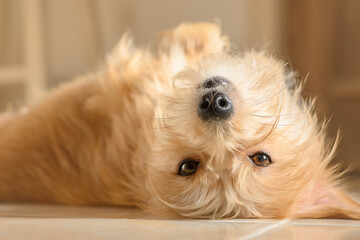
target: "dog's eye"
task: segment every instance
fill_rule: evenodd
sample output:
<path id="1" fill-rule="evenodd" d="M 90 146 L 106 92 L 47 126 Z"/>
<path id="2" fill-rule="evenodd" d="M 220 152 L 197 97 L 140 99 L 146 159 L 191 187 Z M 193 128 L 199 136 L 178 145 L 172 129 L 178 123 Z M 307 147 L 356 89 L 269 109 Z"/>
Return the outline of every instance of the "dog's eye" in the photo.
<path id="1" fill-rule="evenodd" d="M 199 162 L 191 159 L 186 159 L 182 161 L 179 167 L 178 175 L 186 176 L 194 174 L 196 172 Z"/>
<path id="2" fill-rule="evenodd" d="M 250 160 L 257 166 L 265 167 L 272 163 L 272 161 L 269 155 L 263 152 L 258 152 L 254 154 L 249 156 Z"/>

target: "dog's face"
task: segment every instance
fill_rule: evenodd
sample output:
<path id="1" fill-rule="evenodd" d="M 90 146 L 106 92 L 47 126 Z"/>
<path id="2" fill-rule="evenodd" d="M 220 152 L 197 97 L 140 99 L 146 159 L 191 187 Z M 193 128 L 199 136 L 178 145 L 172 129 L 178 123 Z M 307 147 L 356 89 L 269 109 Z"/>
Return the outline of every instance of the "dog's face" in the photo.
<path id="1" fill-rule="evenodd" d="M 173 89 L 163 97 L 156 124 L 156 141 L 148 168 L 149 178 L 149 188 L 154 198 L 153 204 L 165 210 L 175 212 L 183 216 L 212 218 L 227 217 L 322 217 L 335 216 L 356 217 L 358 213 L 356 204 L 348 199 L 335 188 L 335 177 L 332 169 L 328 166 L 333 154 L 332 147 L 326 142 L 322 129 L 312 111 L 312 104 L 304 101 L 300 95 L 300 89 L 289 74 L 284 73 L 284 64 L 261 53 L 250 53 L 239 56 L 231 56 L 223 50 L 215 53 L 203 54 L 191 61 L 187 61 L 184 69 L 172 77 Z"/>

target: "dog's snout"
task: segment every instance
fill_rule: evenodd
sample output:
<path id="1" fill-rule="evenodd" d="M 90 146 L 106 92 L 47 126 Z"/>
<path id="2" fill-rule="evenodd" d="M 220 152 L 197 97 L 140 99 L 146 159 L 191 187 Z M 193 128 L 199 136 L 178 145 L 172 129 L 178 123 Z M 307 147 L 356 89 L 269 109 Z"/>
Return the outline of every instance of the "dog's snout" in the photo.
<path id="1" fill-rule="evenodd" d="M 231 100 L 228 96 L 221 92 L 213 91 L 211 91 L 202 96 L 198 107 L 198 114 L 200 118 L 206 121 L 209 120 L 224 120 L 230 117 L 233 112 L 233 105 Z"/>
<path id="2" fill-rule="evenodd" d="M 205 80 L 203 84 L 203 88 L 207 89 L 210 88 L 215 88 L 222 85 L 226 84 L 229 82 L 224 78 L 219 76 L 215 76 L 210 78 L 209 78 Z"/>

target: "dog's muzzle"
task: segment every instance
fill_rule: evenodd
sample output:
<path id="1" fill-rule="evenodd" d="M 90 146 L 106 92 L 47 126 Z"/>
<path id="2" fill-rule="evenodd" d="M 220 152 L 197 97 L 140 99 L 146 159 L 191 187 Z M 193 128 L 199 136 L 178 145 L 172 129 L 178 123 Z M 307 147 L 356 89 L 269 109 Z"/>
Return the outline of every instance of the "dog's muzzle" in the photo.
<path id="1" fill-rule="evenodd" d="M 206 80 L 201 87 L 205 90 L 209 89 L 209 91 L 204 94 L 201 98 L 198 107 L 198 114 L 201 119 L 205 121 L 212 120 L 218 121 L 228 119 L 232 115 L 233 111 L 233 104 L 231 100 L 227 95 L 222 92 L 222 90 L 226 85 L 231 84 L 227 80 L 221 77 L 213 77 Z"/>

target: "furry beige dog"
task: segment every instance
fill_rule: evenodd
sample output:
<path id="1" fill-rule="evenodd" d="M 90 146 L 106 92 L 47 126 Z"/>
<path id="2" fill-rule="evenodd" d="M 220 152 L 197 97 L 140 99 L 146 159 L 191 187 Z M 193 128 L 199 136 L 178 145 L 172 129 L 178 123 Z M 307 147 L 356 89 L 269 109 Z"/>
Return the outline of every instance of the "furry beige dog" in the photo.
<path id="1" fill-rule="evenodd" d="M 25 114 L 9 113 L 0 118 L 0 200 L 5 201 L 24 201 L 84 205 L 111 205 L 138 206 L 166 216 L 181 216 L 199 218 L 320 218 L 325 217 L 360 218 L 360 206 L 346 196 L 338 185 L 339 175 L 329 163 L 334 154 L 337 142 L 327 142 L 323 125 L 319 125 L 313 111 L 313 103 L 302 99 L 300 92 L 301 88 L 284 69 L 284 64 L 261 52 L 250 52 L 243 54 L 231 53 L 227 37 L 221 35 L 219 27 L 209 23 L 182 24 L 175 29 L 164 33 L 159 41 L 157 50 L 153 53 L 145 49 L 136 49 L 128 37 L 123 37 L 101 71 L 78 79 L 55 90 Z"/>

